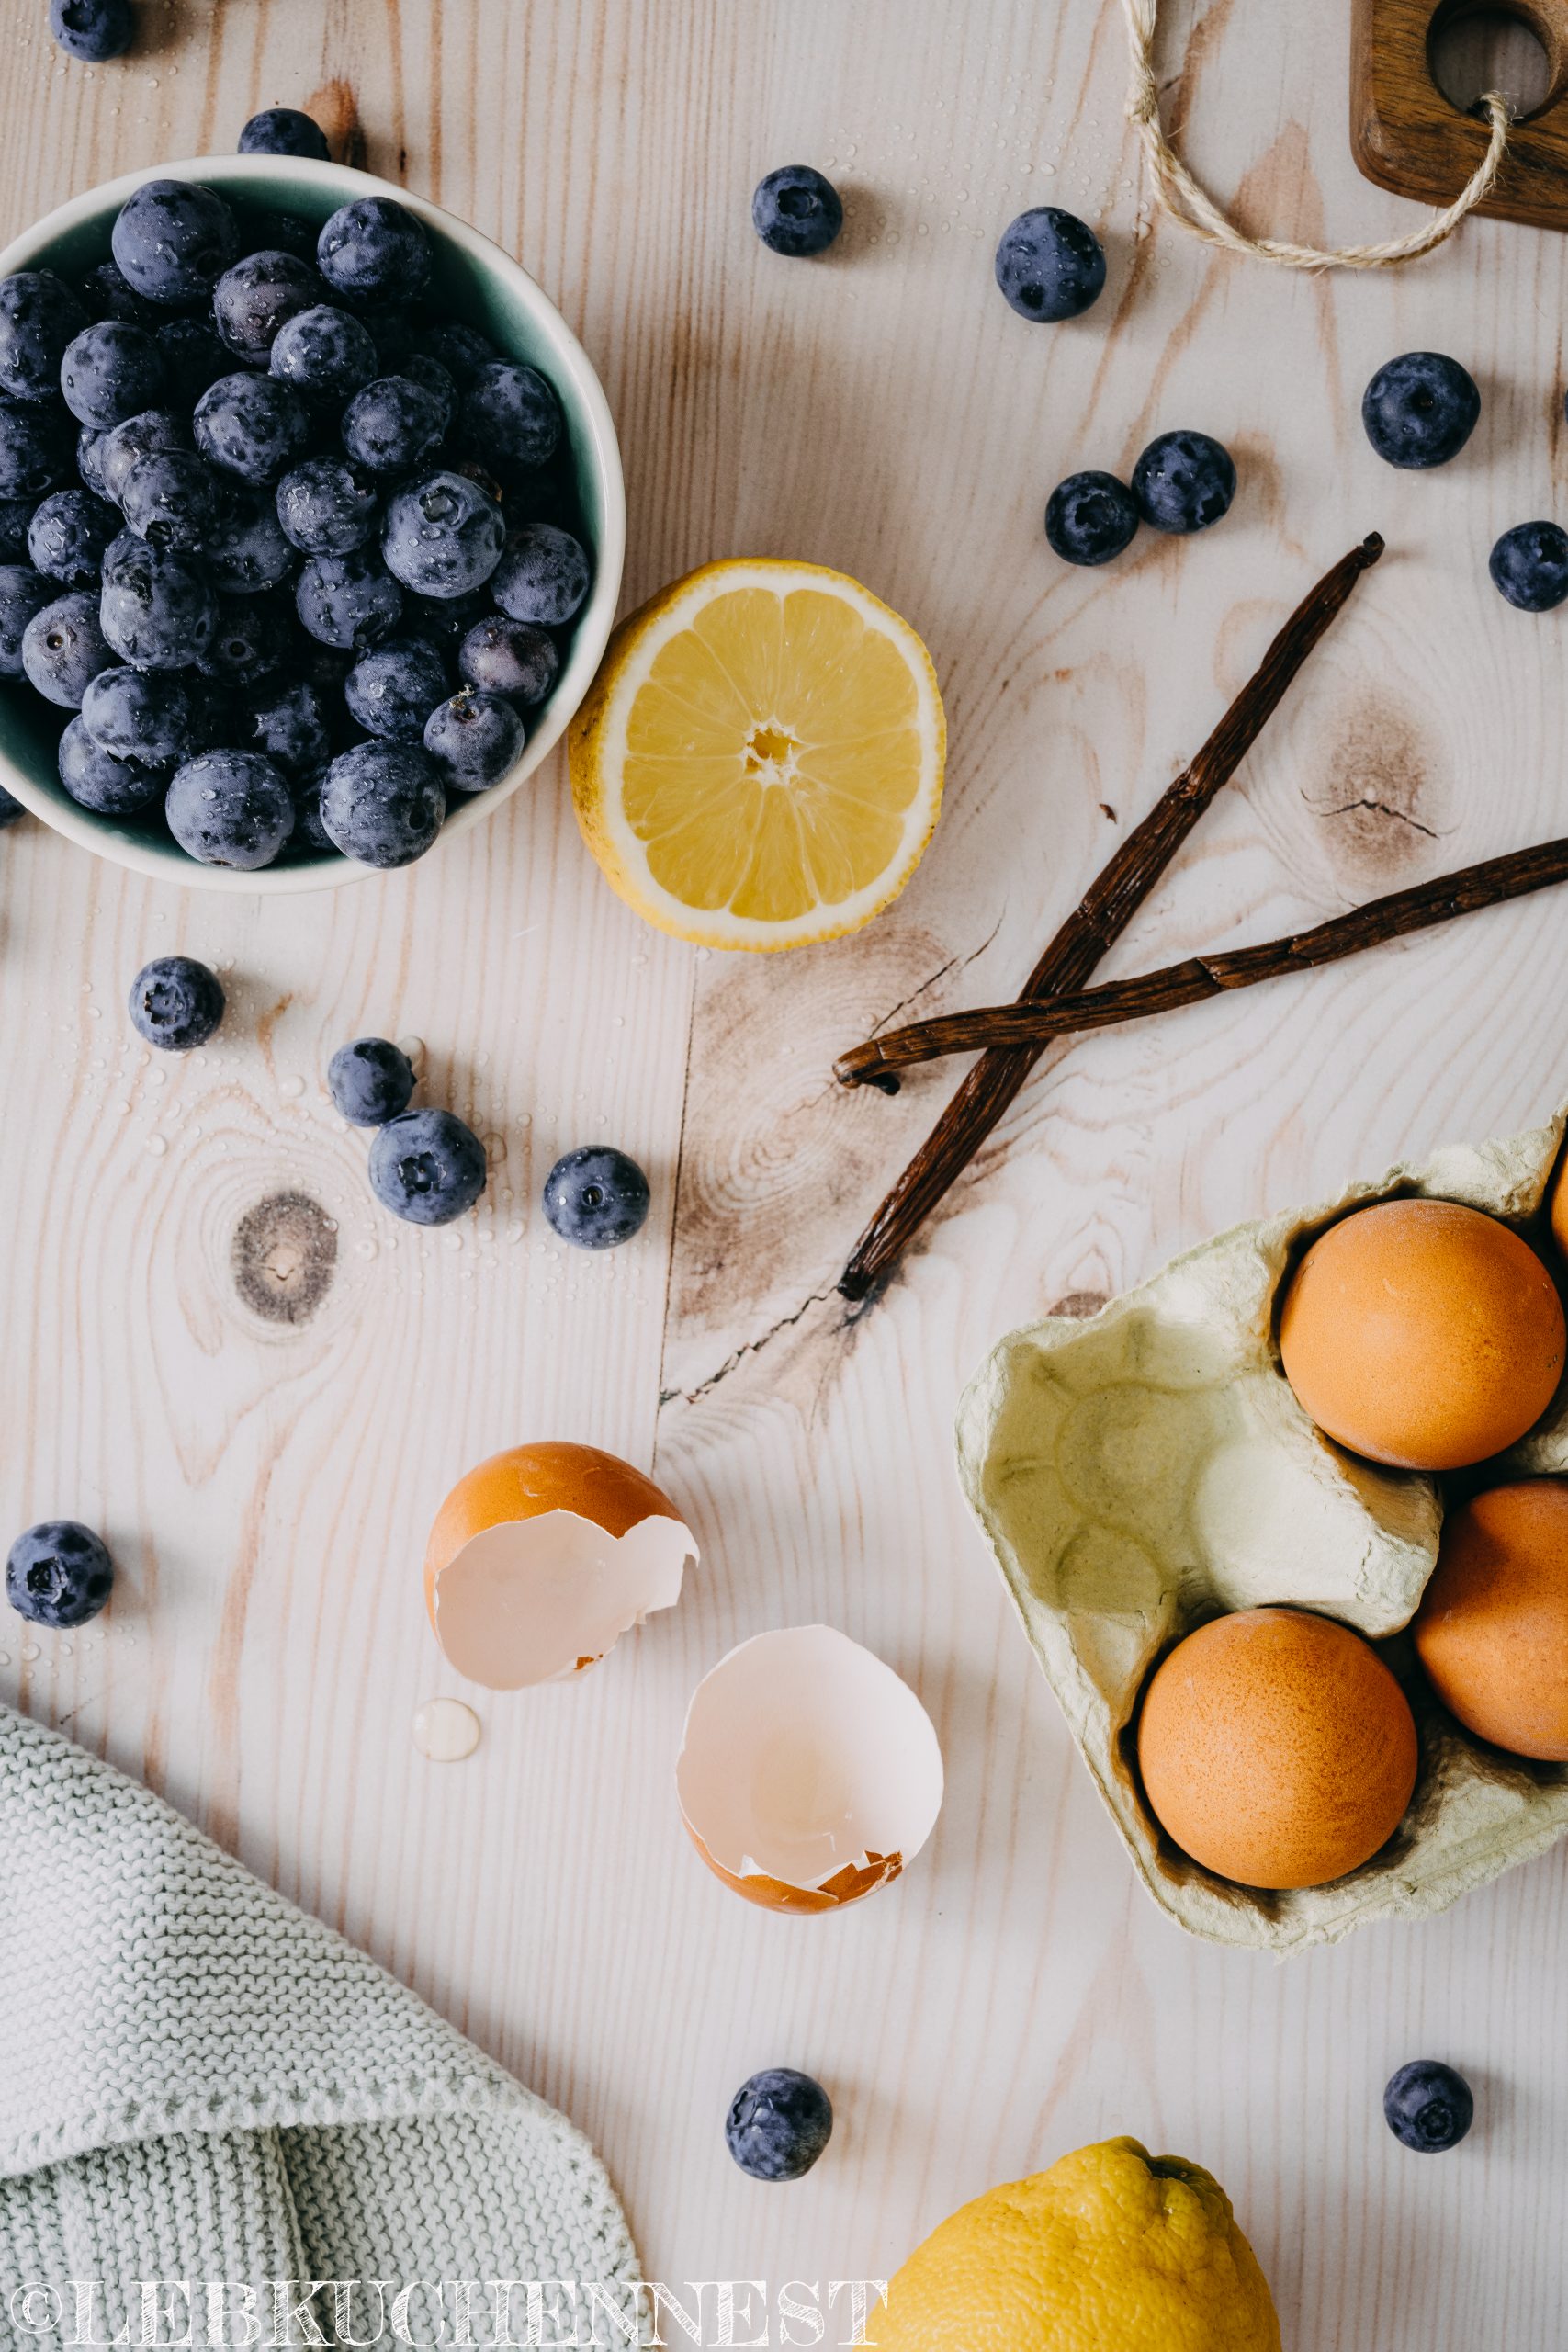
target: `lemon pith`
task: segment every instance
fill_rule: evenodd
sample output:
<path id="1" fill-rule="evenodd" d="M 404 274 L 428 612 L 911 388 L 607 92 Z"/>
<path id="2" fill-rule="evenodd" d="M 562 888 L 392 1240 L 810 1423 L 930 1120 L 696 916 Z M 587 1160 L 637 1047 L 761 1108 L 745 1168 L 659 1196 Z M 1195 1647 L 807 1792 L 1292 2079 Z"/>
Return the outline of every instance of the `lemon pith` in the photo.
<path id="1" fill-rule="evenodd" d="M 946 738 L 940 694 L 926 648 L 907 623 L 846 575 L 811 565 L 763 560 L 712 563 L 664 590 L 616 630 L 596 683 L 570 732 L 574 805 L 585 840 L 619 895 L 658 926 L 702 944 L 765 950 L 821 941 L 859 927 L 898 893 L 917 865 L 940 808 Z"/>

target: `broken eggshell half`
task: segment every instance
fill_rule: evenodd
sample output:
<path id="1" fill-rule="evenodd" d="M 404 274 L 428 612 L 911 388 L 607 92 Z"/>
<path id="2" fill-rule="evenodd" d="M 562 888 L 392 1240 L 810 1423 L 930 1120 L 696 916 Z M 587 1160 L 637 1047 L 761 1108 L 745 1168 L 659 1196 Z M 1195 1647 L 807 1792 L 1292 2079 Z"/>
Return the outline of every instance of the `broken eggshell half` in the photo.
<path id="1" fill-rule="evenodd" d="M 492 1690 L 513 1690 L 575 1677 L 597 1662 L 624 1633 L 678 1600 L 687 1562 L 698 1559 L 697 1544 L 670 1499 L 641 1472 L 614 1455 L 577 1443 L 546 1442 L 509 1449 L 476 1465 L 451 1491 L 435 1517 L 423 1567 L 426 1606 L 438 1642 L 448 1661 L 468 1679 Z"/>
<path id="2" fill-rule="evenodd" d="M 726 1885 L 762 1907 L 813 1914 L 843 1907 L 892 1880 L 923 1846 L 938 1817 L 943 1792 L 943 1764 L 933 1726 L 917 1696 L 883 1661 L 834 1628 L 818 1624 L 761 1634 L 729 1652 L 704 1679 L 691 1701 L 677 1772 L 677 1791 L 684 1825 L 703 1859 Z"/>

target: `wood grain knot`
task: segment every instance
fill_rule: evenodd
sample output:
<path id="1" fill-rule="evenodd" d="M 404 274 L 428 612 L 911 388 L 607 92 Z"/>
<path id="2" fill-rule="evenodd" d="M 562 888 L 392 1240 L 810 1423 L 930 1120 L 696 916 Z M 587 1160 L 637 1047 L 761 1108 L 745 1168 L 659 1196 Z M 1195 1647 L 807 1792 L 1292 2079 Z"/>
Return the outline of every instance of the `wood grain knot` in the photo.
<path id="1" fill-rule="evenodd" d="M 244 1304 L 269 1322 L 298 1327 L 309 1321 L 321 1305 L 333 1279 L 337 1254 L 337 1235 L 321 1204 L 303 1193 L 292 1191 L 272 1194 L 246 1211 L 235 1227 L 230 1262 L 236 1289 Z"/>

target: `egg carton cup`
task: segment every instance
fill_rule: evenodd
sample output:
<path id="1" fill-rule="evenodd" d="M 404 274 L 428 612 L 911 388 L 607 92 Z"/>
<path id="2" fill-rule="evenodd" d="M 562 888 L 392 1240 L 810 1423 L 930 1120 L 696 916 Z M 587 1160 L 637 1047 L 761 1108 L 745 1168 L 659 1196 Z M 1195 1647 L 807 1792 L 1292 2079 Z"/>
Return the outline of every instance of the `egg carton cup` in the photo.
<path id="1" fill-rule="evenodd" d="M 1434 1477 L 1374 1466 L 1339 1449 L 1308 1420 L 1281 1372 L 1276 1329 L 1285 1279 L 1315 1235 L 1352 1208 L 1397 1196 L 1427 1196 L 1466 1204 L 1506 1221 L 1551 1259 L 1543 1203 L 1568 1120 L 1567 1104 L 1547 1125 L 1475 1148 L 1448 1148 L 1318 1205 L 1235 1228 L 1190 1251 L 1086 1321 L 1052 1317 L 1004 1338 L 964 1393 L 956 1445 L 964 1495 L 990 1544 L 1040 1664 L 1145 1885 L 1166 1914 L 1198 1937 L 1285 1954 L 1337 1939 L 1374 1919 L 1426 1917 L 1568 1834 L 1568 1768 L 1513 1758 L 1472 1737 L 1435 1702 L 1404 1637 L 1436 1559 L 1443 1498 Z M 1421 1746 L 1416 1793 L 1396 1835 L 1362 1868 L 1323 1887 L 1274 1893 L 1236 1886 L 1193 1863 L 1161 1830 L 1144 1799 L 1135 1761 L 1136 1709 L 1151 1666 L 1179 1639 L 1214 1614 L 1269 1603 L 1296 1605 L 1337 1618 L 1376 1642 L 1411 1700 Z M 1568 1384 L 1517 1447 L 1486 1466 L 1488 1480 L 1568 1469 Z"/>

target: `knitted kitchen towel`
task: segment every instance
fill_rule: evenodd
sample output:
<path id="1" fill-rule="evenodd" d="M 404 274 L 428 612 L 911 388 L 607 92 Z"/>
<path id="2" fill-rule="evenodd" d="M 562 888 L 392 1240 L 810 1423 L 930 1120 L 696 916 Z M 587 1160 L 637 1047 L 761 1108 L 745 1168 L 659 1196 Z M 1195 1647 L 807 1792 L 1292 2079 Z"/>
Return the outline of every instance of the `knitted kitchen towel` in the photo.
<path id="1" fill-rule="evenodd" d="M 414 2281 L 473 2281 L 472 2340 L 485 2341 L 493 2280 L 604 2282 L 629 2310 L 637 2257 L 608 2177 L 588 2142 L 367 1957 L 262 1883 L 156 1796 L 56 1734 L 0 1708 L 0 2340 L 39 2347 L 48 2301 L 16 2300 L 29 2284 L 56 2289 L 64 2300 L 57 2343 L 74 2327 L 71 2281 L 102 2281 L 87 2339 L 104 2344 L 129 2319 L 131 2342 L 142 2341 L 140 2281 L 231 2281 L 257 2294 L 264 2346 L 273 2333 L 274 2281 L 387 2281 L 384 2304 L 358 2287 L 346 2306 L 323 2291 L 310 2313 L 327 2339 L 371 2338 L 434 2341 L 438 2317 L 428 2290 L 410 2301 L 400 2331 L 386 2319 L 396 2290 Z M 514 2340 L 527 2341 L 526 2304 L 520 2296 L 510 2319 Z M 321 2340 L 298 2321 L 295 2339 Z M 206 2341 L 203 2301 L 194 2335 Z"/>

